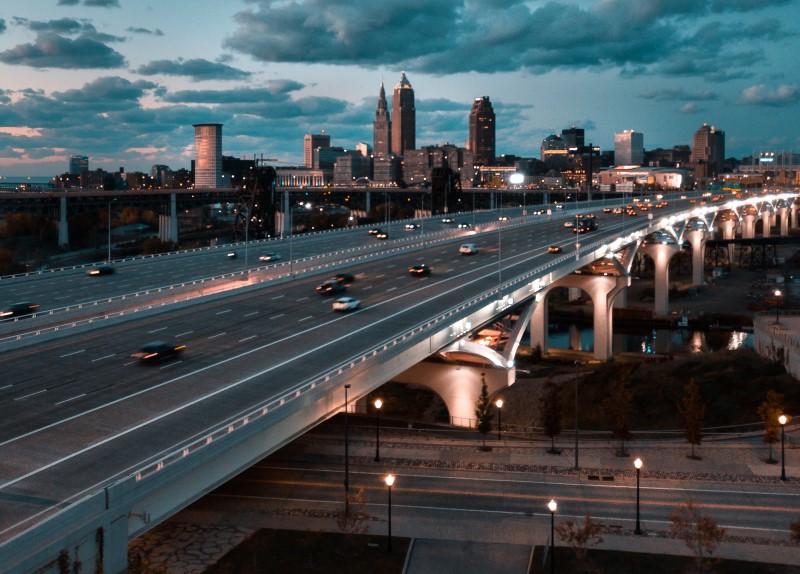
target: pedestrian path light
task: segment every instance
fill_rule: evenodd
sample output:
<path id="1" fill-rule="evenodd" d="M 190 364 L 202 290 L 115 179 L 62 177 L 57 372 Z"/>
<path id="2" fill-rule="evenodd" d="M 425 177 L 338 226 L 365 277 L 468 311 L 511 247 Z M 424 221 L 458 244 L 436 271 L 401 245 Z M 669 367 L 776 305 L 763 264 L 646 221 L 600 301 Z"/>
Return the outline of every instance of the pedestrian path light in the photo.
<path id="1" fill-rule="evenodd" d="M 388 488 L 388 528 L 387 551 L 391 552 L 392 543 L 391 522 L 391 496 L 392 486 L 395 481 L 395 475 L 390 474 L 385 477 L 385 482 Z"/>
<path id="2" fill-rule="evenodd" d="M 636 502 L 636 521 L 635 534 L 639 535 L 643 534 L 640 523 L 640 471 L 643 464 L 641 458 L 636 458 L 634 465 L 636 469 L 636 476 L 637 480 L 636 485 L 636 491 L 637 495 Z"/>
<path id="3" fill-rule="evenodd" d="M 785 426 L 788 421 L 789 420 L 787 416 L 782 414 L 778 417 L 778 421 L 781 426 L 781 462 L 782 466 L 781 475 L 781 480 L 787 480 L 786 476 L 785 467 Z"/>
<path id="4" fill-rule="evenodd" d="M 496 407 L 497 407 L 498 417 L 498 440 L 502 439 L 501 438 L 501 410 L 503 406 L 504 403 L 502 399 L 497 399 L 495 403 Z"/>
<path id="5" fill-rule="evenodd" d="M 554 561 L 555 563 L 554 546 L 554 516 L 557 509 L 557 505 L 556 500 L 552 499 L 548 504 L 548 508 L 551 514 L 551 518 L 550 553 L 550 561 L 551 569 L 550 567 L 551 574 L 554 574 L 555 570 Z"/>
<path id="6" fill-rule="evenodd" d="M 373 405 L 375 406 L 376 418 L 376 446 L 375 463 L 380 461 L 379 447 L 380 441 L 380 409 L 383 403 L 383 401 L 379 398 L 374 401 Z"/>

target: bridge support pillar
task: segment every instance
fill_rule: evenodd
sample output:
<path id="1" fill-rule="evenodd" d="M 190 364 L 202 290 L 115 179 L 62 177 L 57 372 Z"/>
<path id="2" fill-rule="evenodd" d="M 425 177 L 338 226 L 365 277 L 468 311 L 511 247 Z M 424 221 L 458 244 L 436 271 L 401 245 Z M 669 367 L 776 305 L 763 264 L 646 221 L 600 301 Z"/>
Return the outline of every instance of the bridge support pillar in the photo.
<path id="1" fill-rule="evenodd" d="M 782 237 L 788 236 L 789 222 L 787 216 L 788 211 L 789 211 L 787 207 L 783 206 L 778 208 L 779 221 L 780 221 L 779 235 Z"/>
<path id="2" fill-rule="evenodd" d="M 789 228 L 796 228 L 798 225 L 797 221 L 797 217 L 798 205 L 793 202 L 790 208 L 791 212 L 789 222 Z"/>
<path id="3" fill-rule="evenodd" d="M 723 220 L 720 224 L 723 234 L 723 239 L 734 239 L 735 237 L 736 221 L 732 220 Z M 732 262 L 734 259 L 735 252 L 733 243 L 729 243 L 727 247 L 728 251 L 728 260 Z"/>
<path id="4" fill-rule="evenodd" d="M 672 257 L 680 251 L 680 246 L 675 244 L 651 244 L 645 243 L 642 247 L 647 254 L 653 259 L 655 271 L 654 290 L 654 297 L 655 301 L 654 312 L 657 315 L 669 315 L 669 263 Z"/>
<path id="5" fill-rule="evenodd" d="M 67 197 L 61 196 L 59 203 L 59 214 L 58 237 L 58 242 L 60 247 L 68 247 L 69 243 L 69 234 L 67 212 Z"/>
<path id="6" fill-rule="evenodd" d="M 397 382 L 420 385 L 428 388 L 437 394 L 445 403 L 449 412 L 452 425 L 473 428 L 475 424 L 475 406 L 480 395 L 483 381 L 487 383 L 487 389 L 490 396 L 512 384 L 516 378 L 514 369 L 495 368 L 489 365 L 444 363 L 424 360 L 392 379 Z"/>
<path id="7" fill-rule="evenodd" d="M 767 238 L 771 237 L 772 215 L 773 215 L 771 211 L 766 210 L 761 213 L 762 223 L 762 237 Z"/>
<path id="8" fill-rule="evenodd" d="M 745 214 L 742 218 L 742 229 L 741 234 L 743 239 L 751 239 L 755 237 L 755 230 L 756 216 L 752 214 Z"/>
<path id="9" fill-rule="evenodd" d="M 371 194 L 368 190 L 366 193 L 365 204 L 365 210 L 368 214 L 371 210 Z"/>
<path id="10" fill-rule="evenodd" d="M 705 246 L 709 235 L 705 231 L 697 230 L 690 230 L 685 233 L 686 239 L 690 242 L 692 249 L 692 281 L 694 285 L 702 285 L 705 283 L 704 278 L 704 264 Z"/>

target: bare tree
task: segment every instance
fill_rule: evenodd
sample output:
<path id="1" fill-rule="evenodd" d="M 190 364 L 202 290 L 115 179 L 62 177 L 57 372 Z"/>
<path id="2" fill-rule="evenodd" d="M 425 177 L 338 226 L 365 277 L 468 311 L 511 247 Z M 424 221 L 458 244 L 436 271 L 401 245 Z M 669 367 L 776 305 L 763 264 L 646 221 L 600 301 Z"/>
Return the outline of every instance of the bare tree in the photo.
<path id="1" fill-rule="evenodd" d="M 571 520 L 561 521 L 555 528 L 562 542 L 565 542 L 574 551 L 575 555 L 576 564 L 582 571 L 590 571 L 594 569 L 594 565 L 588 560 L 588 552 L 590 548 L 605 541 L 600 533 L 602 527 L 592 521 L 591 517 L 587 514 L 584 519 L 583 524 L 581 525 Z"/>
<path id="2" fill-rule="evenodd" d="M 704 405 L 700 394 L 699 387 L 693 377 L 685 387 L 685 395 L 677 410 L 683 415 L 685 422 L 685 435 L 686 439 L 691 445 L 692 449 L 690 458 L 694 459 L 698 459 L 695 453 L 695 445 L 700 445 L 702 438 L 702 432 L 704 417 Z"/>
<path id="3" fill-rule="evenodd" d="M 560 451 L 556 450 L 554 444 L 554 438 L 560 434 L 562 430 L 561 421 L 561 387 L 548 380 L 545 384 L 544 389 L 544 393 L 539 399 L 539 416 L 545 435 L 551 438 L 551 448 L 546 452 L 559 455 Z"/>
<path id="4" fill-rule="evenodd" d="M 341 532 L 344 534 L 349 552 L 353 554 L 359 554 L 363 549 L 358 546 L 356 542 L 360 536 L 367 534 L 369 529 L 369 521 L 372 517 L 363 510 L 368 502 L 364 494 L 364 488 L 362 487 L 355 491 L 346 492 L 347 503 L 343 509 L 337 512 L 336 517 L 336 523 Z"/>
<path id="5" fill-rule="evenodd" d="M 700 509 L 694 502 L 688 501 L 680 506 L 676 511 L 667 517 L 670 523 L 669 530 L 678 538 L 684 541 L 687 547 L 693 551 L 695 563 L 698 571 L 704 571 L 712 565 L 712 557 L 718 545 L 725 538 L 725 529 L 718 527 L 716 520 L 710 516 L 701 514 Z"/>
<path id="6" fill-rule="evenodd" d="M 621 448 L 618 454 L 621 456 L 628 456 L 625 446 L 625 441 L 631 439 L 631 435 L 627 419 L 627 412 L 633 397 L 632 393 L 628 387 L 629 375 L 624 375 L 615 387 L 612 394 L 603 400 L 602 406 L 603 410 L 611 421 L 613 435 L 621 440 Z"/>
<path id="7" fill-rule="evenodd" d="M 783 412 L 782 403 L 785 396 L 773 390 L 768 390 L 766 399 L 758 408 L 757 412 L 765 426 L 765 433 L 763 441 L 769 444 L 769 457 L 768 462 L 772 463 L 777 462 L 773 457 L 773 450 L 772 445 L 779 441 L 780 427 L 778 420 L 779 415 Z"/>
<path id="8" fill-rule="evenodd" d="M 491 430 L 492 421 L 491 402 L 488 395 L 488 390 L 484 372 L 481 375 L 481 382 L 482 386 L 480 395 L 476 402 L 475 408 L 476 424 L 477 429 L 481 434 L 483 438 L 483 450 L 487 450 L 486 443 L 486 436 Z"/>

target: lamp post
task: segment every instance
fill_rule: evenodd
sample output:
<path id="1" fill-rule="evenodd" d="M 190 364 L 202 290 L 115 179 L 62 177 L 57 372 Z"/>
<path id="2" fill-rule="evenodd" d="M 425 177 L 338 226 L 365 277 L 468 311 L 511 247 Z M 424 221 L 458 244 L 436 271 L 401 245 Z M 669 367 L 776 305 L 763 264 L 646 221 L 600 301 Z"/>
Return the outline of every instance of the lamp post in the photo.
<path id="1" fill-rule="evenodd" d="M 636 490 L 637 494 L 636 503 L 636 520 L 635 535 L 642 535 L 643 533 L 641 529 L 640 520 L 640 470 L 643 464 L 641 459 L 638 458 L 634 461 L 634 465 L 636 469 L 636 475 L 637 479 Z"/>
<path id="2" fill-rule="evenodd" d="M 782 467 L 780 480 L 787 480 L 785 470 L 785 426 L 788 421 L 788 417 L 785 415 L 781 415 L 777 418 L 781 426 L 781 463 Z"/>
<path id="3" fill-rule="evenodd" d="M 498 440 L 501 440 L 501 410 L 504 403 L 502 399 L 497 399 L 495 403 L 496 407 L 497 407 L 498 419 L 498 437 L 497 435 Z"/>
<path id="4" fill-rule="evenodd" d="M 391 520 L 391 498 L 392 486 L 395 480 L 395 475 L 390 474 L 385 477 L 385 482 L 388 488 L 388 528 L 387 551 L 391 553 L 392 545 Z"/>
<path id="5" fill-rule="evenodd" d="M 550 563 L 551 567 L 550 570 L 551 574 L 555 574 L 555 568 L 554 564 L 555 560 L 554 549 L 554 516 L 557 509 L 557 505 L 556 500 L 552 499 L 548 504 L 548 508 L 551 514 L 551 518 L 550 551 Z"/>
<path id="6" fill-rule="evenodd" d="M 380 409 L 383 403 L 382 399 L 376 399 L 373 404 L 374 404 L 376 415 L 376 446 L 375 463 L 380 461 L 379 447 L 380 441 Z"/>
<path id="7" fill-rule="evenodd" d="M 108 214 L 108 253 L 107 262 L 110 266 L 111 262 L 111 220 L 111 204 L 113 200 L 109 200 L 107 206 L 108 204 L 107 216 Z"/>
<path id="8" fill-rule="evenodd" d="M 578 417 L 578 367 L 581 361 L 575 360 L 574 395 L 574 425 L 575 429 L 574 433 L 575 449 L 575 458 L 574 469 L 579 470 L 579 451 L 578 430 L 579 426 Z"/>
<path id="9" fill-rule="evenodd" d="M 344 413 L 345 455 L 345 473 L 344 484 L 345 492 L 349 493 L 349 447 L 348 424 L 348 390 L 351 386 L 349 383 L 344 385 L 345 394 Z M 347 493 L 346 495 L 346 507 L 348 502 Z"/>
<path id="10" fill-rule="evenodd" d="M 776 319 L 775 324 L 779 326 L 779 312 L 780 298 L 782 294 L 781 290 L 777 289 L 774 292 L 775 297 Z"/>

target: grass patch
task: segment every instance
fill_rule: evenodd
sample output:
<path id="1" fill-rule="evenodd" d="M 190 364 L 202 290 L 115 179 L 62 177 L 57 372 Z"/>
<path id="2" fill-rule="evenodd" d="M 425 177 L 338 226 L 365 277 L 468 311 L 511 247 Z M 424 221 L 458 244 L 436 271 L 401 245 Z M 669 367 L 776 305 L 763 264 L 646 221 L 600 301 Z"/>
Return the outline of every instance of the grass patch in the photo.
<path id="1" fill-rule="evenodd" d="M 336 532 L 327 532 L 261 529 L 228 553 L 215 565 L 206 570 L 206 574 L 247 574 L 280 573 L 302 574 L 323 572 L 329 574 L 398 574 L 402 572 L 410 542 L 409 538 L 393 537 L 391 553 L 387 551 L 387 537 L 380 535 L 347 535 Z"/>

